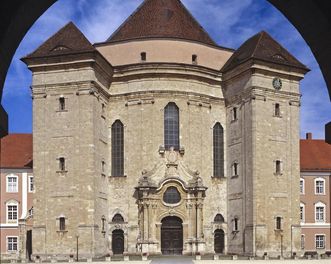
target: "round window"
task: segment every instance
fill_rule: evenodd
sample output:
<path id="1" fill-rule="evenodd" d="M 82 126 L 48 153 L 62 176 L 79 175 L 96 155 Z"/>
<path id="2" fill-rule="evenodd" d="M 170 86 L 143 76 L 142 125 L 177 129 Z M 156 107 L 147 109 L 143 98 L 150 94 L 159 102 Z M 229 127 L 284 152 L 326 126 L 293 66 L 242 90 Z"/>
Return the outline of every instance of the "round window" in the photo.
<path id="1" fill-rule="evenodd" d="M 170 204 L 175 204 L 179 202 L 180 202 L 181 198 L 179 191 L 174 187 L 169 187 L 165 192 L 163 198 L 164 202 Z"/>

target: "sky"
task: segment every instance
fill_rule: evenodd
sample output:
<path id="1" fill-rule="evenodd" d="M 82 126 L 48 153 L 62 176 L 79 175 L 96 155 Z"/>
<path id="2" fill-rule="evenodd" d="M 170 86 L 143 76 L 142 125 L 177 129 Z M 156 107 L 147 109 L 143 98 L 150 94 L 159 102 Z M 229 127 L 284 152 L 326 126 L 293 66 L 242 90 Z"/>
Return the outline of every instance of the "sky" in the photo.
<path id="1" fill-rule="evenodd" d="M 266 31 L 284 47 L 311 70 L 301 82 L 302 105 L 301 110 L 301 137 L 304 138 L 306 132 L 312 132 L 314 138 L 324 138 L 324 125 L 331 120 L 331 105 L 325 82 L 318 65 L 310 49 L 298 32 L 279 11 L 265 0 L 181 0 L 184 4 L 210 35 L 219 45 L 236 49 L 246 40 L 262 30 Z M 32 52 L 68 22 L 72 20 L 92 43 L 105 41 L 137 7 L 141 4 L 143 0 L 59 0 L 48 9 L 34 24 L 24 38 L 16 52 L 7 75 L 3 93 L 2 103 L 9 116 L 9 133 L 32 133 L 32 124 L 31 73 L 20 59 L 24 56 Z"/>

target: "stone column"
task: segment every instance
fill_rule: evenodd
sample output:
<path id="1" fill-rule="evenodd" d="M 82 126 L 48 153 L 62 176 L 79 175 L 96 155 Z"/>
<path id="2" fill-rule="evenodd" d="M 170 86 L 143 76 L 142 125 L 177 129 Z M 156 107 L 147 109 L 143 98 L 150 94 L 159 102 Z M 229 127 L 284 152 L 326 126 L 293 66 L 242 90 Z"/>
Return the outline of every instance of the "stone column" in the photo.
<path id="1" fill-rule="evenodd" d="M 204 238 L 203 225 L 203 203 L 199 203 L 198 206 L 198 212 L 199 216 L 198 219 L 199 223 L 198 221 L 199 225 L 198 225 L 199 227 L 199 232 L 198 234 L 199 238 L 203 238 L 202 239 Z"/>
<path id="2" fill-rule="evenodd" d="M 26 245 L 26 234 L 27 230 L 26 225 L 26 220 L 24 219 L 19 219 L 19 258 L 22 260 L 26 260 L 27 256 Z"/>

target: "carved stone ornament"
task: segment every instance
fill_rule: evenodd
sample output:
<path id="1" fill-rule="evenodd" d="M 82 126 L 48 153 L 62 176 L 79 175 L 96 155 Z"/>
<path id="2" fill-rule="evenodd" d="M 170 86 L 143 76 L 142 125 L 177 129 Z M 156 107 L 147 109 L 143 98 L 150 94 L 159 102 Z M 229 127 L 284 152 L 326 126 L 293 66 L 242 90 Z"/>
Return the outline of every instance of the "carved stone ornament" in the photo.
<path id="1" fill-rule="evenodd" d="M 172 164 L 176 164 L 178 161 L 178 154 L 176 151 L 175 152 L 173 147 L 171 147 L 167 156 L 167 159 L 168 163 Z"/>

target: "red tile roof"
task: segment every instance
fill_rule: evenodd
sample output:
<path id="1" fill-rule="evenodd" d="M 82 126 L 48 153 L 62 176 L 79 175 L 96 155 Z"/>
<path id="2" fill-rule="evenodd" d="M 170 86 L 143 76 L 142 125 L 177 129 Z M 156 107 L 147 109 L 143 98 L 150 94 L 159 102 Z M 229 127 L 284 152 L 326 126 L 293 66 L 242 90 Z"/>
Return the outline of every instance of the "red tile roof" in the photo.
<path id="1" fill-rule="evenodd" d="M 223 67 L 221 71 L 226 71 L 230 70 L 239 65 L 251 59 L 255 59 L 269 62 L 279 64 L 290 66 L 303 69 L 306 71 L 310 70 L 300 62 L 275 40 L 265 31 L 261 31 L 261 32 L 255 35 L 242 44 L 230 58 L 227 62 Z"/>
<path id="2" fill-rule="evenodd" d="M 318 140 L 308 139 L 306 140 L 300 140 L 300 165 L 301 171 L 331 171 L 331 144 L 326 143 L 324 140 Z"/>
<path id="3" fill-rule="evenodd" d="M 0 156 L 0 168 L 32 168 L 32 154 L 33 156 L 32 147 L 32 134 L 9 134 L 0 140 L 1 153 Z"/>
<path id="4" fill-rule="evenodd" d="M 108 42 L 128 40 L 143 38 L 177 38 L 191 40 L 213 45 L 217 45 L 208 34 L 179 0 L 145 0 L 129 18 L 109 37 Z"/>
<path id="5" fill-rule="evenodd" d="M 52 36 L 33 52 L 22 59 L 38 57 L 43 57 L 69 54 L 83 52 L 92 52 L 96 50 L 89 41 L 77 27 L 71 22 L 70 22 L 62 28 Z"/>

